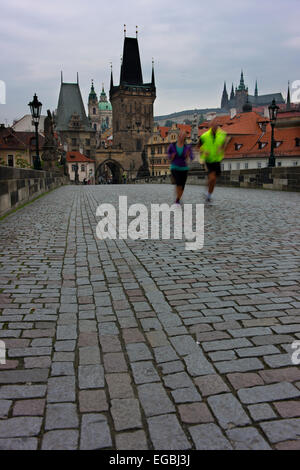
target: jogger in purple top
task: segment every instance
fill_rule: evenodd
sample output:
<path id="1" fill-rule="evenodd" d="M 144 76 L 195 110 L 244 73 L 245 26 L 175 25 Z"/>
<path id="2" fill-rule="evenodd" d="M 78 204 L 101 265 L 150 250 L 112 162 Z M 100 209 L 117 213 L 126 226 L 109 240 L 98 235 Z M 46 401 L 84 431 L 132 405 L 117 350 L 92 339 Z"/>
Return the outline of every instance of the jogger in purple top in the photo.
<path id="1" fill-rule="evenodd" d="M 188 159 L 193 160 L 194 158 L 192 151 L 192 149 L 190 145 L 185 144 L 185 140 L 187 136 L 187 132 L 182 130 L 179 134 L 178 139 L 176 144 L 174 143 L 170 144 L 168 151 L 168 156 L 171 161 L 170 170 L 171 168 L 172 181 L 176 186 L 176 199 L 175 203 L 179 205 L 183 193 L 187 178 L 189 168 L 188 163 Z"/>

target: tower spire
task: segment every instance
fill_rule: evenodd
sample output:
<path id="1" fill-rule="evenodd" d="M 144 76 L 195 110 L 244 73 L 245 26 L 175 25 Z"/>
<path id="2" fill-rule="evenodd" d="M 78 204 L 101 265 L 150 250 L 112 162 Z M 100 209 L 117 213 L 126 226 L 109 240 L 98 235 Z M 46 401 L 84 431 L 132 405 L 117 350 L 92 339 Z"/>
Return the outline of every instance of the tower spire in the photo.
<path id="1" fill-rule="evenodd" d="M 245 90 L 245 85 L 244 81 L 243 70 L 241 70 L 240 84 L 239 85 L 238 89 L 241 90 Z"/>
<path id="2" fill-rule="evenodd" d="M 110 85 L 110 92 L 113 88 L 113 74 L 112 67 L 112 63 L 110 63 L 111 70 Z"/>
<path id="3" fill-rule="evenodd" d="M 138 26 L 136 26 L 136 38 L 138 38 Z"/>
<path id="4" fill-rule="evenodd" d="M 155 86 L 155 82 L 154 67 L 154 60 L 152 57 L 152 74 L 151 83 L 154 88 Z"/>
<path id="5" fill-rule="evenodd" d="M 255 87 L 255 94 L 254 95 L 256 99 L 258 96 L 258 91 L 257 80 L 256 78 Z"/>
<path id="6" fill-rule="evenodd" d="M 63 72 L 61 70 L 61 85 L 63 82 Z"/>
<path id="7" fill-rule="evenodd" d="M 230 95 L 230 100 L 234 99 L 234 87 L 232 82 L 231 94 Z"/>
<path id="8" fill-rule="evenodd" d="M 226 109 L 228 106 L 228 95 L 226 87 L 226 83 L 224 80 L 224 86 L 222 95 L 221 104 L 221 108 L 222 108 Z"/>
<path id="9" fill-rule="evenodd" d="M 124 38 L 126 38 L 126 24 L 124 24 Z"/>

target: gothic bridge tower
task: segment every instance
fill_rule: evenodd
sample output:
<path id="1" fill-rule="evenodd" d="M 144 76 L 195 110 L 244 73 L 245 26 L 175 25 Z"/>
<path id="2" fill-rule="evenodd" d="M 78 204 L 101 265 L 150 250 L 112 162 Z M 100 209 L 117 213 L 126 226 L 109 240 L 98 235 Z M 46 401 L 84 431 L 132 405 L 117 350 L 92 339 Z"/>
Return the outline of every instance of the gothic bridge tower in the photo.
<path id="1" fill-rule="evenodd" d="M 150 83 L 144 83 L 143 81 L 138 42 L 137 38 L 124 37 L 124 43 L 120 77 L 120 84 L 114 87 L 112 72 L 111 72 L 110 95 L 110 101 L 112 105 L 113 125 L 113 148 L 122 150 L 127 153 L 138 153 L 140 156 L 151 134 L 153 126 L 153 104 L 156 97 L 156 91 L 153 64 L 152 65 L 152 78 Z"/>

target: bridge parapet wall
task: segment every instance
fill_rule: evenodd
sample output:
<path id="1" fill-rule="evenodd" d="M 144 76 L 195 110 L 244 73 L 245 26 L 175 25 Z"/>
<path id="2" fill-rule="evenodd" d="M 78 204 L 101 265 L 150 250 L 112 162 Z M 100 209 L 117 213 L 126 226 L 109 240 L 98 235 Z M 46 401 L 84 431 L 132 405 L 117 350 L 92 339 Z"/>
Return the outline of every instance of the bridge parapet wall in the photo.
<path id="1" fill-rule="evenodd" d="M 11 210 L 16 208 L 21 205 L 50 190 L 65 184 L 69 184 L 69 178 L 60 172 L 40 171 L 29 169 L 23 169 L 4 166 L 0 166 L 0 216 L 2 216 Z"/>
<path id="2" fill-rule="evenodd" d="M 266 189 L 288 191 L 300 191 L 300 167 L 277 167 L 273 168 L 261 168 L 255 169 L 223 171 L 221 175 L 218 179 L 218 185 L 222 186 L 239 187 L 261 189 Z M 199 170 L 191 170 L 188 177 L 187 184 L 200 185 L 206 185 L 206 172 Z M 146 182 L 151 183 L 161 183 L 170 184 L 170 176 L 156 176 L 151 178 L 137 180 L 136 183 L 142 183 Z"/>

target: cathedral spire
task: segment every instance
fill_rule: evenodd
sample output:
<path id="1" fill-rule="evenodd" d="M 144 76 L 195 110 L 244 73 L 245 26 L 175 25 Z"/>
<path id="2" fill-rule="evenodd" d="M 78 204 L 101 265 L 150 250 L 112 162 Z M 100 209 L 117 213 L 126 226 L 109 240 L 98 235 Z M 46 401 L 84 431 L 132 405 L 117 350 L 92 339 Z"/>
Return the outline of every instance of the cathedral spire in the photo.
<path id="1" fill-rule="evenodd" d="M 257 80 L 256 78 L 255 87 L 255 92 L 254 95 L 256 99 L 258 96 L 258 91 Z"/>
<path id="2" fill-rule="evenodd" d="M 221 108 L 222 108 L 226 109 L 228 106 L 228 95 L 226 87 L 226 83 L 224 80 L 224 86 L 221 102 Z"/>
<path id="3" fill-rule="evenodd" d="M 239 85 L 238 90 L 245 90 L 245 85 L 244 81 L 243 70 L 241 70 L 240 84 Z"/>
<path id="4" fill-rule="evenodd" d="M 234 87 L 232 82 L 231 94 L 230 95 L 230 100 L 234 99 Z"/>
<path id="5" fill-rule="evenodd" d="M 288 82 L 288 86 L 287 99 L 286 106 L 286 110 L 290 110 L 291 108 L 290 95 L 289 80 Z"/>

